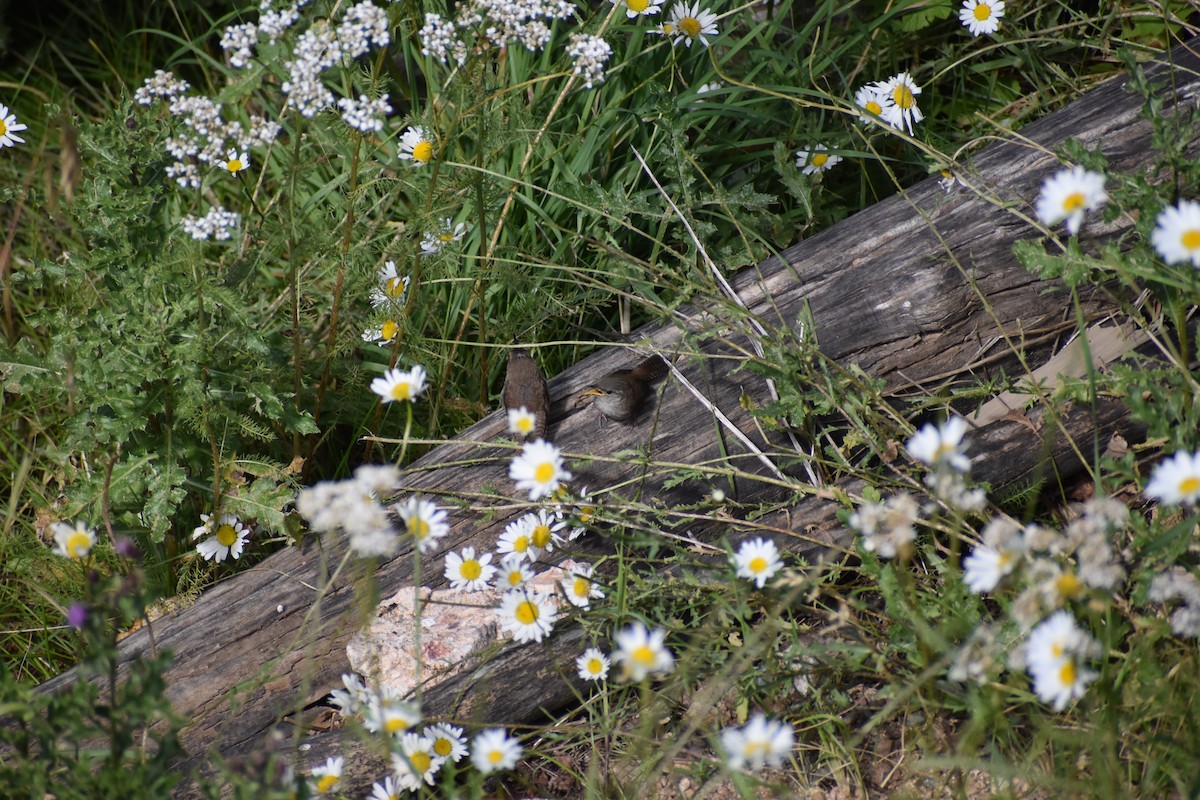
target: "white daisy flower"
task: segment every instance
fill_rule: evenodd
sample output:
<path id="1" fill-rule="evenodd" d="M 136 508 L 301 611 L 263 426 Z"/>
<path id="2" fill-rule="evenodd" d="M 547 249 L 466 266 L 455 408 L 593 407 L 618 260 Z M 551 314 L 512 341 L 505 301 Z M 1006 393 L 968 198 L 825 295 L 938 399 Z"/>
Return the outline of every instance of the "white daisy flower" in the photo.
<path id="1" fill-rule="evenodd" d="M 1156 227 L 1151 235 L 1151 241 L 1155 249 L 1167 264 L 1190 262 L 1193 267 L 1200 268 L 1200 203 L 1182 199 L 1177 206 L 1165 208 L 1156 218 Z"/>
<path id="2" fill-rule="evenodd" d="M 514 769 L 522 754 L 522 747 L 516 739 L 509 737 L 503 729 L 489 729 L 480 733 L 473 739 L 471 749 L 471 762 L 482 774 L 489 774 L 496 771 Z"/>
<path id="3" fill-rule="evenodd" d="M 561 451 L 554 445 L 540 439 L 524 445 L 520 454 L 511 461 L 509 473 L 518 490 L 527 490 L 531 500 L 536 501 L 543 497 L 552 495 L 562 483 L 570 480 L 573 476 L 564 468 Z"/>
<path id="4" fill-rule="evenodd" d="M 742 542 L 737 553 L 732 559 L 738 577 L 743 577 L 755 583 L 758 588 L 763 588 L 765 584 L 783 565 L 776 546 L 772 541 L 760 538 Z"/>
<path id="5" fill-rule="evenodd" d="M 410 282 L 409 276 L 399 276 L 395 262 L 390 260 L 378 271 L 379 286 L 373 289 L 371 295 L 371 301 L 373 308 L 389 303 L 396 305 L 403 305 Z"/>
<path id="6" fill-rule="evenodd" d="M 496 584 L 498 589 L 507 590 L 520 589 L 533 579 L 534 575 L 528 564 L 525 554 L 516 552 L 512 552 L 501 559 Z"/>
<path id="7" fill-rule="evenodd" d="M 1200 504 L 1200 451 L 1190 454 L 1182 451 L 1156 465 L 1150 481 L 1146 485 L 1144 492 L 1146 496 L 1168 504 L 1179 504 L 1183 503 L 1194 505 Z"/>
<path id="8" fill-rule="evenodd" d="M 439 723 L 428 727 L 424 730 L 423 735 L 431 742 L 433 752 L 437 757 L 457 763 L 468 754 L 467 743 L 462 728 L 444 723 Z"/>
<path id="9" fill-rule="evenodd" d="M 312 785 L 314 791 L 318 794 L 328 794 L 334 791 L 340 783 L 344 761 L 342 757 L 329 757 L 325 765 L 313 769 L 311 776 L 313 780 Z"/>
<path id="10" fill-rule="evenodd" d="M 1047 225 L 1055 225 L 1065 220 L 1069 235 L 1077 235 L 1086 212 L 1102 207 L 1109 199 L 1104 189 L 1105 175 L 1077 166 L 1061 170 L 1048 178 L 1043 184 L 1036 208 L 1039 219 Z"/>
<path id="11" fill-rule="evenodd" d="M 507 414 L 507 426 L 508 432 L 524 437 L 527 436 L 533 432 L 537 423 L 536 416 L 524 406 L 514 409 L 508 409 Z"/>
<path id="12" fill-rule="evenodd" d="M 518 555 L 525 559 L 534 560 L 537 556 L 537 552 L 532 543 L 532 526 L 536 517 L 532 514 L 525 514 L 507 525 L 497 544 L 497 551 L 503 558 L 510 554 Z"/>
<path id="13" fill-rule="evenodd" d="M 372 793 L 369 800 L 400 800 L 401 794 L 404 790 L 396 781 L 394 777 L 389 775 L 381 782 L 375 782 L 372 787 Z"/>
<path id="14" fill-rule="evenodd" d="M 403 735 L 422 721 L 419 706 L 393 696 L 391 692 L 383 692 L 385 696 L 371 698 L 364 709 L 364 728 L 373 733 L 384 733 L 393 737 Z"/>
<path id="15" fill-rule="evenodd" d="M 226 160 L 219 160 L 217 163 L 219 167 L 235 175 L 244 170 L 249 168 L 250 164 L 249 158 L 244 152 L 240 153 L 235 149 L 230 149 Z"/>
<path id="16" fill-rule="evenodd" d="M 451 552 L 446 555 L 444 573 L 452 589 L 473 592 L 483 591 L 488 588 L 497 568 L 491 565 L 492 553 L 485 553 L 476 558 L 474 547 L 464 547 L 461 554 Z"/>
<path id="17" fill-rule="evenodd" d="M 947 465 L 960 472 L 966 472 L 970 466 L 970 460 L 961 450 L 962 439 L 967 430 L 967 424 L 961 417 L 953 416 L 940 426 L 928 423 L 908 441 L 907 446 L 911 457 L 930 466 Z"/>
<path id="18" fill-rule="evenodd" d="M 378 328 L 369 328 L 363 331 L 361 337 L 365 342 L 378 344 L 381 347 L 391 343 L 395 338 L 399 332 L 400 328 L 399 324 L 393 320 L 387 320 Z"/>
<path id="19" fill-rule="evenodd" d="M 72 524 L 64 522 L 55 522 L 51 527 L 55 542 L 54 554 L 73 560 L 85 558 L 91 553 L 95 542 L 95 535 L 81 519 Z"/>
<path id="20" fill-rule="evenodd" d="M 370 695 L 361 677 L 354 673 L 344 673 L 342 679 L 345 689 L 334 689 L 330 694 L 330 702 L 338 708 L 344 716 L 350 716 L 356 714 L 370 703 Z"/>
<path id="21" fill-rule="evenodd" d="M 585 608 L 589 607 L 591 599 L 602 599 L 605 595 L 603 591 L 592 579 L 595 566 L 580 562 L 574 567 L 569 574 L 562 579 L 561 585 L 570 603 L 576 607 Z"/>
<path id="22" fill-rule="evenodd" d="M 784 722 L 769 719 L 760 712 L 755 712 L 743 728 L 730 727 L 721 732 L 721 745 L 726 754 L 726 762 L 730 769 L 737 770 L 747 769 L 757 771 L 768 765 L 774 768 L 779 768 L 791 752 L 794 744 L 794 732 L 792 726 Z"/>
<path id="23" fill-rule="evenodd" d="M 439 540 L 449 532 L 450 528 L 447 518 L 447 512 L 431 501 L 423 499 L 418 494 L 408 498 L 404 505 L 398 507 L 396 511 L 406 525 L 407 531 L 413 538 L 422 553 L 428 553 L 436 548 Z"/>
<path id="24" fill-rule="evenodd" d="M 867 113 L 859 115 L 859 123 L 875 122 L 877 117 L 886 121 L 884 113 L 885 108 L 892 102 L 881 84 L 873 83 L 860 87 L 857 91 L 855 97 L 855 105 Z"/>
<path id="25" fill-rule="evenodd" d="M 389 369 L 383 376 L 375 378 L 370 385 L 371 390 L 381 397 L 383 403 L 395 401 L 415 401 L 425 388 L 426 373 L 422 366 L 416 365 L 409 371 L 405 371 L 398 368 Z"/>
<path id="26" fill-rule="evenodd" d="M 1099 675 L 1082 664 L 1085 659 L 1100 655 L 1099 645 L 1088 633 L 1078 627 L 1070 612 L 1064 610 L 1057 612 L 1034 628 L 1026 641 L 1024 652 L 1027 668 L 1033 679 L 1035 692 L 1042 701 L 1051 704 L 1055 711 L 1061 711 L 1071 702 L 1082 696 L 1088 685 Z"/>
<path id="27" fill-rule="evenodd" d="M 829 153 L 827 147 L 821 143 L 812 148 L 803 148 L 796 152 L 796 167 L 801 170 L 803 174 L 808 175 L 825 172 L 843 160 L 840 156 Z"/>
<path id="28" fill-rule="evenodd" d="M 221 515 L 219 519 L 213 521 L 211 517 L 206 518 L 202 514 L 205 524 L 193 531 L 193 539 L 208 533 L 212 534 L 196 546 L 197 552 L 206 560 L 224 561 L 226 557 L 240 558 L 247 538 L 250 532 L 235 515 L 226 513 Z"/>
<path id="29" fill-rule="evenodd" d="M 963 25 L 968 28 L 972 35 L 993 34 L 997 31 L 1004 13 L 1005 3 L 1001 0 L 966 0 L 959 12 L 959 18 Z"/>
<path id="30" fill-rule="evenodd" d="M 539 642 L 551 633 L 557 616 L 557 611 L 552 598 L 540 593 L 515 590 L 506 593 L 497 612 L 499 616 L 501 628 L 512 634 L 514 640 L 520 643 L 532 641 Z"/>
<path id="31" fill-rule="evenodd" d="M 562 505 L 562 501 L 570 500 L 570 492 L 563 486 L 556 493 L 556 497 L 560 502 L 555 509 L 555 515 L 558 520 L 553 527 L 557 541 L 574 541 L 587 531 L 586 526 L 592 524 L 596 520 L 597 507 L 589 498 L 588 488 L 584 487 L 573 501 L 573 508 L 569 511 Z M 565 530 L 565 537 L 560 533 Z"/>
<path id="32" fill-rule="evenodd" d="M 639 17 L 658 14 L 661 6 L 666 0 L 609 0 L 615 5 L 624 5 L 627 18 L 632 19 Z"/>
<path id="33" fill-rule="evenodd" d="M 9 109 L 6 105 L 0 104 L 0 148 L 7 147 L 12 147 L 19 143 L 24 143 L 24 139 L 15 135 L 19 131 L 26 130 L 28 125 L 18 123 L 15 114 L 11 113 Z"/>
<path id="34" fill-rule="evenodd" d="M 432 159 L 434 152 L 433 142 L 421 126 L 413 126 L 408 128 L 402 136 L 400 142 L 400 150 L 398 154 L 401 159 L 411 160 L 413 168 L 427 164 Z"/>
<path id="35" fill-rule="evenodd" d="M 392 754 L 392 769 L 401 787 L 414 792 L 419 791 L 423 784 L 430 786 L 434 785 L 434 777 L 444 763 L 444 759 L 434 754 L 432 742 L 426 737 L 411 732 L 403 734 L 400 740 L 400 752 Z"/>
<path id="36" fill-rule="evenodd" d="M 673 46 L 684 43 L 689 49 L 694 40 L 706 46 L 710 45 L 707 37 L 715 37 L 718 33 L 716 24 L 717 16 L 708 9 L 701 10 L 699 1 L 690 5 L 686 2 L 677 2 L 672 6 L 669 19 L 653 31 L 671 37 Z"/>
<path id="37" fill-rule="evenodd" d="M 650 632 L 642 622 L 634 622 L 615 635 L 616 651 L 613 657 L 615 661 L 623 666 L 623 677 L 629 681 L 640 682 L 650 675 L 662 676 L 671 672 L 674 667 L 674 656 L 664 645 L 666 630 L 659 628 Z"/>
<path id="38" fill-rule="evenodd" d="M 528 515 L 529 545 L 530 557 L 535 560 L 545 554 L 553 551 L 553 526 L 556 521 L 551 512 L 542 509 Z"/>
<path id="39" fill-rule="evenodd" d="M 601 681 L 606 679 L 610 668 L 610 662 L 607 656 L 597 648 L 593 647 L 588 649 L 575 660 L 579 676 L 582 680 L 593 681 Z"/>
<path id="40" fill-rule="evenodd" d="M 455 225 L 450 217 L 443 220 L 443 230 L 439 233 L 426 233 L 421 242 L 422 255 L 430 255 L 440 253 L 443 247 L 448 244 L 460 241 L 464 236 L 467 229 L 466 224 L 461 222 Z"/>
<path id="41" fill-rule="evenodd" d="M 913 125 L 922 121 L 923 115 L 916 103 L 916 96 L 921 94 L 922 89 L 916 85 L 909 73 L 902 72 L 879 85 L 879 89 L 886 96 L 888 103 L 883 110 L 883 117 L 894 127 L 898 129 L 906 128 L 909 134 L 913 135 Z"/>
<path id="42" fill-rule="evenodd" d="M 984 530 L 982 543 L 962 560 L 964 582 L 973 593 L 980 594 L 994 590 L 1001 580 L 1015 569 L 1026 549 L 1026 540 L 1021 529 L 1007 519 L 997 518 L 988 523 Z"/>

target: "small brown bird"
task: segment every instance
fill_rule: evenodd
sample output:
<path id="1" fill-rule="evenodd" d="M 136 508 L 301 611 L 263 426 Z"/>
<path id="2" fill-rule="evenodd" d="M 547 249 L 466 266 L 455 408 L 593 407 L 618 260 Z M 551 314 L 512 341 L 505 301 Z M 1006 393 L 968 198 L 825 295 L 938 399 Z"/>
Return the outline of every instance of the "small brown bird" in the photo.
<path id="1" fill-rule="evenodd" d="M 633 368 L 613 372 L 600 379 L 581 396 L 595 396 L 593 403 L 609 420 L 625 422 L 635 418 L 641 408 L 652 385 L 667 375 L 670 369 L 662 356 L 654 355 L 643 360 Z"/>
<path id="2" fill-rule="evenodd" d="M 534 428 L 526 434 L 526 438 L 546 439 L 550 404 L 545 380 L 536 362 L 522 349 L 514 349 L 510 353 L 507 365 L 506 377 L 502 392 L 502 400 L 506 411 L 515 410 L 523 407 L 535 416 Z"/>

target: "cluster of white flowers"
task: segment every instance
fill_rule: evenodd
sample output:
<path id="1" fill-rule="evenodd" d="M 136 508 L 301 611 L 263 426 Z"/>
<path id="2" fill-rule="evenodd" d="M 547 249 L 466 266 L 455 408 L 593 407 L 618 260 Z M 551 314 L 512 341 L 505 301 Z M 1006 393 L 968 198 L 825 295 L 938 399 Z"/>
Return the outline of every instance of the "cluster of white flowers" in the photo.
<path id="1" fill-rule="evenodd" d="M 573 61 L 573 73 L 583 78 L 584 86 L 589 89 L 603 81 L 605 77 L 605 66 L 612 52 L 611 46 L 602 38 L 573 32 L 570 37 L 567 53 Z"/>
<path id="2" fill-rule="evenodd" d="M 292 53 L 293 58 L 284 64 L 289 75 L 282 85 L 288 105 L 309 118 L 335 103 L 335 95 L 324 83 L 323 73 L 338 64 L 360 57 L 369 51 L 371 47 L 383 47 L 391 41 L 387 13 L 370 2 L 363 2 L 348 8 L 336 28 L 327 20 L 320 20 L 298 37 Z"/>
<path id="3" fill-rule="evenodd" d="M 158 68 L 152 77 L 148 78 L 139 89 L 135 90 L 134 98 L 137 103 L 144 106 L 152 104 L 155 99 L 160 98 L 169 99 L 183 94 L 189 90 L 190 86 L 186 81 L 176 78 L 173 73 Z"/>
<path id="4" fill-rule="evenodd" d="M 858 89 L 855 96 L 855 104 L 866 113 L 860 113 L 860 122 L 870 122 L 879 119 L 897 129 L 906 129 L 911 136 L 913 132 L 913 125 L 922 121 L 923 115 L 916 103 L 916 96 L 922 92 L 908 72 L 902 72 L 885 81 L 878 81 L 863 86 Z"/>
<path id="5" fill-rule="evenodd" d="M 915 525 L 920 516 L 921 508 L 913 497 L 906 493 L 899 493 L 880 503 L 863 502 L 848 519 L 849 526 L 863 535 L 863 550 L 876 553 L 880 558 L 902 558 L 906 560 L 911 557 L 912 547 L 916 534 Z"/>
<path id="6" fill-rule="evenodd" d="M 186 215 L 181 221 L 181 225 L 186 232 L 196 240 L 228 240 L 240 225 L 242 217 L 238 214 L 218 207 L 213 207 L 203 216 Z"/>
<path id="7" fill-rule="evenodd" d="M 465 61 L 468 48 L 463 38 L 470 41 L 481 33 L 493 47 L 501 48 L 516 43 L 535 53 L 545 47 L 551 36 L 550 24 L 555 20 L 568 19 L 575 14 L 575 6 L 565 0 L 473 0 L 459 5 L 453 24 L 437 13 L 427 13 L 418 34 L 422 44 L 422 53 L 447 64 L 453 61 L 460 65 Z"/>
<path id="8" fill-rule="evenodd" d="M 970 459 L 965 455 L 962 440 L 967 430 L 967 424 L 961 417 L 953 416 L 940 426 L 926 424 L 908 441 L 907 448 L 912 458 L 933 468 L 925 476 L 925 484 L 935 496 L 952 507 L 966 512 L 978 512 L 986 505 L 986 495 L 982 490 L 970 488 L 966 482 L 965 475 L 970 467 Z"/>
<path id="9" fill-rule="evenodd" d="M 323 481 L 301 491 L 296 500 L 297 510 L 308 522 L 313 532 L 324 533 L 342 529 L 349 535 L 349 547 L 357 555 L 363 557 L 392 555 L 398 550 L 400 542 L 387 511 L 378 498 L 399 486 L 399 470 L 391 465 L 363 465 L 356 470 L 353 478 L 341 481 Z"/>
<path id="10" fill-rule="evenodd" d="M 228 26 L 221 36 L 220 45 L 228 54 L 230 63 L 235 68 L 243 68 L 254 56 L 253 50 L 258 41 L 258 27 L 252 23 L 242 23 Z"/>
<path id="11" fill-rule="evenodd" d="M 342 117 L 348 126 L 364 132 L 377 132 L 382 130 L 386 116 L 392 112 L 387 93 L 373 99 L 362 93 L 357 99 L 349 98 L 340 98 L 337 104 L 342 113 Z"/>
<path id="12" fill-rule="evenodd" d="M 514 768 L 523 752 L 519 743 L 502 729 L 488 729 L 479 733 L 469 747 L 463 728 L 445 723 L 428 724 L 418 732 L 422 719 L 420 703 L 407 700 L 390 686 L 368 687 L 357 674 L 343 674 L 342 679 L 345 688 L 331 691 L 330 701 L 345 717 L 360 716 L 366 729 L 387 737 L 392 754 L 391 773 L 374 784 L 371 797 L 386 800 L 397 797 L 402 791 L 419 792 L 424 785 L 433 786 L 438 773 L 447 762 L 457 764 L 470 754 L 471 763 L 483 774 Z M 317 794 L 330 794 L 339 787 L 344 759 L 335 756 L 311 772 L 310 788 Z"/>
<path id="13" fill-rule="evenodd" d="M 1200 637 L 1200 580 L 1184 568 L 1176 566 L 1156 575 L 1151 582 L 1147 597 L 1152 602 L 1165 604 L 1180 600 L 1180 606 L 1174 610 L 1170 618 L 1171 629 L 1178 635 L 1193 638 Z"/>

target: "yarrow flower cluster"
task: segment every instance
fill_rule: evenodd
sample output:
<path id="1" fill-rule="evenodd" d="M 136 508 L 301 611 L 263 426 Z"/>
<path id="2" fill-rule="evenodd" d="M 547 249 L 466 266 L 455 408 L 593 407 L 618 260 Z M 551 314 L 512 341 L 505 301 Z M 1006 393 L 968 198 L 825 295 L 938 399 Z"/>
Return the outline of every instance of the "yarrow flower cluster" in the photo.
<path id="1" fill-rule="evenodd" d="M 862 116 L 862 121 L 873 121 L 872 115 L 879 118 L 896 129 L 905 129 L 912 136 L 913 125 L 923 120 L 923 115 L 916 103 L 916 98 L 922 91 L 908 72 L 902 72 L 885 81 L 878 81 L 859 88 L 855 96 L 856 105 L 868 113 Z"/>
<path id="2" fill-rule="evenodd" d="M 573 73 L 582 77 L 585 88 L 589 89 L 605 80 L 605 65 L 612 52 L 611 46 L 602 38 L 573 32 L 570 37 L 567 53 L 573 61 Z"/>
<path id="3" fill-rule="evenodd" d="M 1046 179 L 1042 187 L 1036 208 L 1040 220 L 1047 225 L 1055 225 L 1065 220 L 1069 235 L 1077 235 L 1086 212 L 1102 207 L 1109 200 L 1104 188 L 1106 182 L 1104 175 L 1078 166 L 1061 170 Z"/>
<path id="4" fill-rule="evenodd" d="M 320 20 L 297 38 L 291 59 L 283 64 L 289 75 L 282 85 L 289 107 L 294 108 L 307 118 L 313 118 L 323 109 L 334 105 L 335 97 L 332 91 L 324 84 L 323 73 L 338 64 L 358 58 L 368 52 L 371 47 L 385 47 L 390 41 L 389 25 L 386 12 L 371 2 L 362 2 L 348 8 L 337 26 L 333 27 L 330 21 Z"/>
<path id="5" fill-rule="evenodd" d="M 385 119 L 392 111 L 387 93 L 373 99 L 362 93 L 357 99 L 347 98 L 342 98 L 338 100 L 337 104 L 342 113 L 342 117 L 347 125 L 365 133 L 378 132 L 383 129 Z"/>
<path id="6" fill-rule="evenodd" d="M 310 529 L 320 534 L 342 529 L 349 535 L 349 548 L 358 557 L 389 556 L 398 551 L 400 540 L 387 511 L 382 505 L 379 498 L 395 489 L 400 483 L 399 470 L 393 465 L 364 465 L 357 468 L 353 478 L 341 481 L 323 481 L 299 492 L 296 504 L 298 512 L 308 521 Z"/>
<path id="7" fill-rule="evenodd" d="M 860 505 L 848 520 L 848 525 L 862 535 L 864 550 L 875 553 L 881 558 L 909 558 L 912 553 L 912 545 L 916 535 L 915 525 L 919 518 L 921 509 L 915 499 L 906 492 L 894 495 L 881 503 L 867 502 Z"/>
<path id="8" fill-rule="evenodd" d="M 502 48 L 517 43 L 533 52 L 539 51 L 549 43 L 551 35 L 550 25 L 554 20 L 571 18 L 575 12 L 575 6 L 565 0 L 472 0 L 459 4 L 453 24 L 437 13 L 427 13 L 418 34 L 422 44 L 422 52 L 448 64 L 453 61 L 460 65 L 464 63 L 468 47 L 465 41 L 473 41 L 480 35 L 493 47 Z"/>

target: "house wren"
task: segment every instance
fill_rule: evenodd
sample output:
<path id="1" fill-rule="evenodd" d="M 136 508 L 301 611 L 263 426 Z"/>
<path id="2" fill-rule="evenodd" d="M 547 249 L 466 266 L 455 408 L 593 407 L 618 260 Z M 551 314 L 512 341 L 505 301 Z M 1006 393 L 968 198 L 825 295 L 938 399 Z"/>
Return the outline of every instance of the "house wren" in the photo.
<path id="1" fill-rule="evenodd" d="M 548 425 L 549 409 L 549 400 L 546 383 L 536 363 L 523 348 L 510 351 L 502 394 L 502 400 L 506 410 L 514 410 L 523 407 L 535 416 L 535 426 L 526 436 L 535 439 L 545 439 Z"/>
<path id="2" fill-rule="evenodd" d="M 643 360 L 633 368 L 613 372 L 596 381 L 583 395 L 596 397 L 593 403 L 608 419 L 616 421 L 629 421 L 637 415 L 652 385 L 667 375 L 669 368 L 662 356 L 654 355 Z"/>

